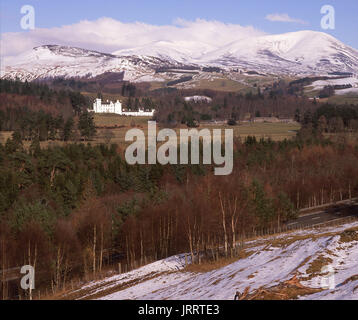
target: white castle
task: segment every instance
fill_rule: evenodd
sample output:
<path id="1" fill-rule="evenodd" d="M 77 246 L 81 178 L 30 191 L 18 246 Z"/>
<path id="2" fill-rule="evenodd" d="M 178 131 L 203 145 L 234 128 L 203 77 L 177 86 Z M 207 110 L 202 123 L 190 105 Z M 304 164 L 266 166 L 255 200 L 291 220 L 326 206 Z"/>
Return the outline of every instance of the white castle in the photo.
<path id="1" fill-rule="evenodd" d="M 102 100 L 97 98 L 94 102 L 93 105 L 93 110 L 88 110 L 97 113 L 111 113 L 128 116 L 153 116 L 155 111 L 153 108 L 151 111 L 145 111 L 142 109 L 137 110 L 139 111 L 123 111 L 122 106 L 122 104 L 118 99 L 114 104 L 111 100 L 110 103 L 107 99 L 107 104 L 102 104 Z"/>
<path id="2" fill-rule="evenodd" d="M 189 97 L 185 97 L 185 101 L 188 102 L 194 101 L 195 102 L 203 102 L 210 103 L 212 102 L 212 98 L 205 96 L 187 96 Z"/>

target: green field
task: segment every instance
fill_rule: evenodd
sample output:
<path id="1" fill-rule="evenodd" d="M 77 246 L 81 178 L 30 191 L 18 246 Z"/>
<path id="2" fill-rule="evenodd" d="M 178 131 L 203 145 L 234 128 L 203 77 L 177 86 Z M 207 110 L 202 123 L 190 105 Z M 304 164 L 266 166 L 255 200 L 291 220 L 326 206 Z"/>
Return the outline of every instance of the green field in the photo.
<path id="1" fill-rule="evenodd" d="M 239 82 L 227 79 L 216 79 L 212 80 L 201 80 L 197 82 L 196 83 L 195 88 L 216 90 L 219 91 L 231 92 L 242 91 L 250 91 L 250 87 L 247 86 Z"/>
<path id="2" fill-rule="evenodd" d="M 300 125 L 295 124 L 275 123 L 257 123 L 253 124 L 244 124 L 235 126 L 219 125 L 203 125 L 198 128 L 198 130 L 206 128 L 211 130 L 215 129 L 234 129 L 234 137 L 243 139 L 249 136 L 254 136 L 258 139 L 263 138 L 267 139 L 269 138 L 275 141 L 281 141 L 285 139 L 290 139 L 296 136 L 296 132 L 300 129 Z M 123 147 L 129 144 L 129 142 L 125 142 L 125 135 L 128 130 L 134 127 L 141 129 L 147 137 L 147 124 L 148 118 L 144 119 L 136 118 L 136 125 L 134 126 L 129 123 L 127 119 L 122 119 L 120 122 L 123 126 L 119 128 L 111 129 L 98 129 L 96 138 L 91 143 L 97 144 L 105 142 L 109 130 L 111 133 L 110 143 L 115 143 Z M 180 129 L 188 129 L 184 125 L 183 127 L 173 128 L 179 137 Z M 163 127 L 158 127 L 158 131 Z M 127 121 L 127 125 L 123 124 Z M 222 132 L 224 135 L 224 130 Z"/>
<path id="3" fill-rule="evenodd" d="M 348 94 L 346 95 L 338 95 L 328 98 L 328 102 L 330 103 L 341 104 L 358 104 L 358 95 L 356 94 Z"/>
<path id="4" fill-rule="evenodd" d="M 122 116 L 114 114 L 95 114 L 94 117 L 95 125 L 98 127 L 108 127 L 139 126 L 145 126 L 147 123 L 151 118 L 149 117 L 140 117 Z"/>
<path id="5" fill-rule="evenodd" d="M 257 92 L 257 87 L 264 87 L 272 85 L 273 82 L 278 80 L 278 78 L 274 76 L 269 75 L 265 76 L 255 76 L 239 75 L 239 74 L 235 76 L 236 80 L 231 79 L 222 75 L 218 74 L 217 78 L 210 79 L 206 79 L 194 78 L 193 80 L 175 85 L 174 88 L 185 88 L 206 89 L 218 91 L 229 92 L 239 92 L 244 94 L 248 92 Z M 150 83 L 150 90 L 153 90 L 167 87 L 167 81 L 162 82 L 154 81 Z M 295 79 L 293 78 L 287 78 L 282 79 L 289 82 Z"/>
<path id="6" fill-rule="evenodd" d="M 125 137 L 126 132 L 132 128 L 138 128 L 144 131 L 145 135 L 147 135 L 147 123 L 150 118 L 148 117 L 127 117 L 116 115 L 104 114 L 98 115 L 95 115 L 95 121 L 97 128 L 97 134 L 93 141 L 89 142 L 92 144 L 109 143 L 115 143 L 121 146 L 126 146 Z M 234 137 L 239 137 L 243 139 L 248 136 L 254 136 L 258 139 L 263 138 L 270 138 L 275 141 L 281 141 L 285 139 L 289 139 L 295 136 L 297 131 L 300 129 L 300 125 L 296 124 L 276 123 L 246 123 L 235 126 L 219 125 L 213 125 L 209 124 L 201 125 L 198 129 L 208 128 L 209 129 L 234 129 Z M 45 141 L 40 143 L 42 147 L 61 145 L 65 144 L 65 142 L 59 141 Z M 11 137 L 12 132 L 0 132 L 0 143 L 5 143 L 7 138 Z M 182 127 L 174 128 L 179 137 L 179 130 L 188 127 L 184 126 Z M 29 147 L 31 142 L 27 141 L 23 142 L 25 148 Z M 158 130 L 162 129 L 159 126 Z M 77 142 L 81 142 L 79 139 Z"/>
<path id="7" fill-rule="evenodd" d="M 244 138 L 248 136 L 254 136 L 257 138 L 270 138 L 275 141 L 281 141 L 285 139 L 289 139 L 295 136 L 297 132 L 300 128 L 300 124 L 280 123 L 245 123 L 233 127 L 225 125 L 219 126 L 204 126 L 211 129 L 234 129 L 234 137 L 239 137 Z"/>

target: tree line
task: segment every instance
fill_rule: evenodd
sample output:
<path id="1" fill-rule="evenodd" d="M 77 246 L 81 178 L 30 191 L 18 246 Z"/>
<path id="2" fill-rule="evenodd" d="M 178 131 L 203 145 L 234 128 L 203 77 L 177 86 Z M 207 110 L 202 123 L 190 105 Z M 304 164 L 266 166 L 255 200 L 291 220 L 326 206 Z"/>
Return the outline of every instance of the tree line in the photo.
<path id="1" fill-rule="evenodd" d="M 308 129 L 310 131 L 314 131 L 319 134 L 326 133 L 358 132 L 358 107 L 355 105 L 342 105 L 324 104 L 313 110 L 315 111 L 308 110 L 302 114 L 298 108 L 295 114 L 295 119 L 302 124 L 304 129 Z"/>
<path id="2" fill-rule="evenodd" d="M 293 118 L 297 108 L 303 113 L 308 110 L 315 110 L 317 107 L 313 102 L 305 98 L 287 95 L 272 96 L 262 93 L 257 87 L 257 93 L 250 92 L 246 94 L 238 93 L 213 92 L 209 90 L 199 91 L 201 94 L 212 98 L 212 102 L 208 103 L 203 101 L 193 102 L 188 102 L 184 100 L 184 96 L 189 95 L 200 94 L 196 91 L 186 90 L 179 93 L 176 91 L 166 94 L 162 97 L 160 96 L 156 97 L 156 110 L 155 117 L 158 122 L 172 125 L 198 123 L 205 121 L 216 120 L 233 120 L 233 123 L 244 120 L 250 120 L 256 116 L 267 117 Z"/>
<path id="3" fill-rule="evenodd" d="M 0 110 L 0 131 L 14 131 L 13 136 L 19 136 L 21 140 L 30 141 L 34 143 L 41 141 L 55 140 L 64 141 L 92 140 L 96 133 L 96 130 L 93 115 L 87 112 L 83 112 L 77 117 L 68 117 L 66 121 L 62 115 L 55 116 L 50 113 L 46 113 L 42 110 L 38 111 L 32 111 L 27 108 L 8 108 L 4 111 Z M 9 138 L 6 144 L 11 144 L 13 140 Z"/>
<path id="4" fill-rule="evenodd" d="M 0 131 L 12 131 L 23 140 L 34 141 L 60 140 L 67 141 L 82 139 L 89 140 L 93 138 L 96 132 L 93 116 L 86 111 L 89 104 L 89 99 L 78 92 L 67 90 L 59 90 L 51 89 L 47 84 L 34 82 L 30 82 L 32 83 L 0 79 L 0 94 L 1 98 L 0 109 Z M 11 144 L 10 139 L 7 143 Z"/>
<path id="5" fill-rule="evenodd" d="M 19 104 L 16 102 L 22 103 L 22 108 L 25 101 L 27 102 L 27 107 L 33 107 L 37 110 L 42 109 L 47 109 L 46 106 L 50 105 L 53 112 L 57 111 L 63 114 L 63 107 L 70 107 L 75 114 L 79 114 L 89 106 L 89 99 L 81 94 L 79 91 L 65 90 L 62 89 L 58 90 L 49 87 L 46 83 L 38 82 L 22 82 L 18 80 L 12 80 L 0 79 L 0 94 L 2 97 L 2 102 L 0 106 L 0 109 L 4 109 L 8 107 L 12 107 Z M 27 97 L 27 101 L 20 98 L 16 99 L 16 96 Z"/>

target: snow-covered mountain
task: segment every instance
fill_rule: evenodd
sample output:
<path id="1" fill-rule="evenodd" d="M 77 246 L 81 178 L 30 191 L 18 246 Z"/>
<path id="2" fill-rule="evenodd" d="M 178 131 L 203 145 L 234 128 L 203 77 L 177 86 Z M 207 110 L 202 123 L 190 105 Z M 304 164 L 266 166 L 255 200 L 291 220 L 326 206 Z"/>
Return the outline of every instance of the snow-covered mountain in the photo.
<path id="1" fill-rule="evenodd" d="M 162 81 L 166 79 L 180 78 L 181 74 L 162 72 L 167 69 L 195 69 L 200 71 L 205 66 L 214 66 L 229 71 L 234 68 L 278 75 L 322 75 L 331 72 L 349 72 L 358 73 L 358 51 L 344 44 L 326 33 L 310 31 L 301 31 L 284 34 L 259 36 L 231 42 L 223 46 L 214 47 L 206 43 L 185 41 L 157 41 L 144 46 L 116 51 L 110 54 L 71 47 L 48 45 L 37 47 L 16 57 L 5 59 L 2 71 L 2 77 L 32 80 L 41 78 L 60 77 L 83 77 L 90 78 L 108 72 L 124 73 L 124 80 L 137 81 Z"/>
<path id="2" fill-rule="evenodd" d="M 158 79 L 161 75 L 156 75 L 156 70 L 159 66 L 168 68 L 173 67 L 179 67 L 183 65 L 171 59 L 164 60 L 158 57 L 148 56 L 138 56 L 134 55 L 128 56 L 120 56 L 72 47 L 53 45 L 46 45 L 44 46 L 36 47 L 32 50 L 24 53 L 14 58 L 5 60 L 5 68 L 3 77 L 7 78 L 33 81 L 31 80 L 61 77 L 68 78 L 74 77 L 85 78 L 92 78 L 109 72 L 114 73 L 122 73 L 124 80 L 137 81 L 149 81 Z"/>
<path id="3" fill-rule="evenodd" d="M 144 46 L 136 47 L 128 49 L 124 49 L 116 51 L 112 54 L 124 56 L 132 55 L 151 56 L 160 57 L 166 59 L 170 58 L 174 59 L 183 63 L 192 63 L 199 60 L 202 55 L 213 51 L 217 49 L 217 48 L 209 44 L 204 43 L 200 42 L 184 41 L 156 41 L 148 44 Z"/>
<path id="4" fill-rule="evenodd" d="M 207 63 L 220 65 L 233 66 L 239 66 L 269 73 L 318 74 L 323 74 L 329 72 L 356 72 L 358 69 L 358 51 L 344 44 L 326 33 L 309 31 L 301 31 L 277 35 L 272 35 L 257 37 L 247 40 L 240 40 L 203 56 L 200 60 Z"/>

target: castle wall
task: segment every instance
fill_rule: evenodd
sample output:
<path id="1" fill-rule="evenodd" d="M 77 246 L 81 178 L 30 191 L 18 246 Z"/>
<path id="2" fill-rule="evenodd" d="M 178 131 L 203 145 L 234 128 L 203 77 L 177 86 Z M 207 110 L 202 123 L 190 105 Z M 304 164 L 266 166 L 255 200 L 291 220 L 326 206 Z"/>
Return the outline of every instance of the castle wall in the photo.
<path id="1" fill-rule="evenodd" d="M 131 112 L 133 111 L 123 111 L 122 108 L 122 104 L 118 101 L 115 103 L 111 102 L 108 104 L 102 104 L 102 103 L 101 99 L 96 99 L 93 104 L 93 111 L 96 113 L 111 113 L 128 116 L 153 116 L 154 114 L 154 110 L 150 111 L 150 112 L 142 110 Z"/>

